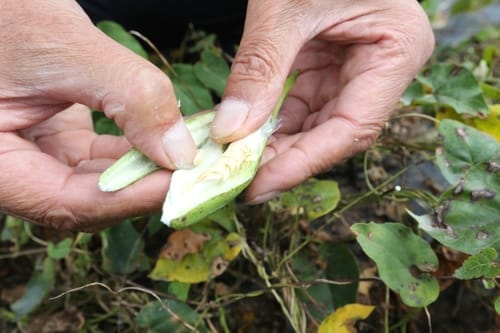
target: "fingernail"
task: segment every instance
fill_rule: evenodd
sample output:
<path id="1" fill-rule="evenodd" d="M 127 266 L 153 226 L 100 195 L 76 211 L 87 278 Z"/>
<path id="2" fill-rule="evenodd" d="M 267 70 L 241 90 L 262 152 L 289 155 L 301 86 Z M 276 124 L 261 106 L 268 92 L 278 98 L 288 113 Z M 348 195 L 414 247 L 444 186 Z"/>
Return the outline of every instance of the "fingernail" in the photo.
<path id="1" fill-rule="evenodd" d="M 211 132 L 214 139 L 216 139 L 228 137 L 238 130 L 243 124 L 248 117 L 249 111 L 250 106 L 248 104 L 238 100 L 232 99 L 225 99 L 220 105 L 216 114 L 216 116 L 212 124 Z"/>
<path id="2" fill-rule="evenodd" d="M 197 152 L 194 141 L 182 118 L 181 118 L 171 127 L 170 127 L 164 135 L 162 141 L 165 152 L 175 168 L 184 169 L 192 167 L 194 158 Z"/>
<path id="3" fill-rule="evenodd" d="M 252 199 L 247 202 L 248 205 L 255 205 L 263 203 L 268 201 L 278 196 L 282 192 L 278 191 L 273 191 L 259 195 Z"/>

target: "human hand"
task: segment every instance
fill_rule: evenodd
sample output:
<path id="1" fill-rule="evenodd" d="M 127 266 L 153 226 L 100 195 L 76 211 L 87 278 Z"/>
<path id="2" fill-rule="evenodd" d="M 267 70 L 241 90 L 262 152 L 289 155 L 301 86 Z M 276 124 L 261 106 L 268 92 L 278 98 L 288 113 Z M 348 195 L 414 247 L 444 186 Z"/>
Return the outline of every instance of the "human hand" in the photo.
<path id="1" fill-rule="evenodd" d="M 244 136 L 256 129 L 268 118 L 288 74 L 297 68 L 302 73 L 285 101 L 280 114 L 280 127 L 270 140 L 257 175 L 245 194 L 251 204 L 265 201 L 340 162 L 372 145 L 403 91 L 431 55 L 434 44 L 433 32 L 425 14 L 415 0 L 379 1 L 278 0 L 271 2 L 249 0 L 244 33 L 235 59 L 222 102 L 212 128 L 212 135 L 217 141 L 228 142 Z"/>
<path id="2" fill-rule="evenodd" d="M 89 110 L 73 103 L 79 103 L 103 111 L 122 128 L 127 139 L 158 164 L 171 169 L 189 165 L 197 151 L 177 108 L 177 102 L 170 82 L 160 70 L 110 39 L 93 26 L 76 2 L 63 0 L 30 1 L 26 0 L 2 0 L 0 7 L 0 135 L 0 211 L 54 227 L 87 230 L 96 229 L 128 216 L 149 212 L 160 206 L 168 185 L 168 171 L 161 172 L 119 193 L 99 193 L 97 189 L 98 174 L 129 147 L 127 140 L 93 134 Z"/>

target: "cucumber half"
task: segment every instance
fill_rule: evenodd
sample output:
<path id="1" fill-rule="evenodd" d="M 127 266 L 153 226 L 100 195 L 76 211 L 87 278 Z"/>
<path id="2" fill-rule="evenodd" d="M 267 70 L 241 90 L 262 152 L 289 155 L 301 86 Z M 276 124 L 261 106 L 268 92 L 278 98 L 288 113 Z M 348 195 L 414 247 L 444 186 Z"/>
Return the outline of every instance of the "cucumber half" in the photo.
<path id="1" fill-rule="evenodd" d="M 215 111 L 197 114 L 184 119 L 198 149 L 193 168 L 185 170 L 175 170 L 172 175 L 170 187 L 163 205 L 161 221 L 174 228 L 183 228 L 200 220 L 226 205 L 244 190 L 254 177 L 258 169 L 261 158 L 269 137 L 275 129 L 277 115 L 286 96 L 295 83 L 299 72 L 294 72 L 287 80 L 273 113 L 263 126 L 254 132 L 243 138 L 226 145 L 218 144 L 210 138 L 210 126 L 215 116 Z M 135 182 L 160 168 L 134 147 L 104 172 L 99 179 L 98 187 L 102 191 L 110 192 L 119 190 Z"/>

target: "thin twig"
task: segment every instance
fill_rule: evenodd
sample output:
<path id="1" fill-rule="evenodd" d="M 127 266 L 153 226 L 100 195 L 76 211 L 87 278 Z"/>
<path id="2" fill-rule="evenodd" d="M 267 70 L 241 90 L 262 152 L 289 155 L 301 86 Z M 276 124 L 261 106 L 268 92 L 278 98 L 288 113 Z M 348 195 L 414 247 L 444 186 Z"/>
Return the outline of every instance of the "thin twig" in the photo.
<path id="1" fill-rule="evenodd" d="M 152 41 L 139 32 L 137 31 L 132 30 L 128 32 L 130 33 L 130 34 L 137 37 L 147 44 L 155 53 L 159 58 L 160 60 L 168 69 L 170 71 L 175 75 L 177 76 L 177 74 L 169 62 L 165 57 L 154 44 Z"/>
<path id="2" fill-rule="evenodd" d="M 424 310 L 427 318 L 429 329 L 428 333 L 432 333 L 433 329 L 432 331 L 432 322 L 430 313 L 428 309 L 428 307 L 424 307 Z"/>
<path id="3" fill-rule="evenodd" d="M 0 260 L 5 259 L 13 259 L 21 256 L 25 256 L 29 255 L 46 253 L 47 249 L 45 248 L 38 248 L 36 249 L 32 249 L 21 251 L 10 253 L 4 254 L 0 254 Z"/>
<path id="4" fill-rule="evenodd" d="M 64 296 L 70 293 L 76 292 L 93 286 L 99 286 L 105 288 L 110 294 L 116 295 L 126 291 L 137 291 L 145 293 L 150 295 L 154 297 L 160 304 L 164 310 L 174 317 L 174 319 L 182 323 L 183 326 L 193 331 L 199 332 L 195 327 L 184 321 L 167 306 L 157 294 L 150 290 L 145 288 L 137 287 L 124 287 L 117 290 L 116 291 L 107 285 L 103 283 L 97 282 L 93 282 L 88 284 L 65 291 L 53 297 L 49 298 L 49 300 L 54 300 Z"/>
<path id="5" fill-rule="evenodd" d="M 385 333 L 389 333 L 389 317 L 390 299 L 390 292 L 388 287 L 386 286 L 385 302 L 384 317 L 384 331 Z"/>

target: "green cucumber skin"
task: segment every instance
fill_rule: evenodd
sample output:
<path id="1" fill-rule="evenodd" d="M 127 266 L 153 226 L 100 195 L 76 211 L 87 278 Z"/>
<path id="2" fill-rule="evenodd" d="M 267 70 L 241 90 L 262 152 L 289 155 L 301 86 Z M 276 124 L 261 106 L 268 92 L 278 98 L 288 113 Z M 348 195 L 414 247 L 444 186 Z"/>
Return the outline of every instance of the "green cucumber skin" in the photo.
<path id="1" fill-rule="evenodd" d="M 155 171 L 159 170 L 161 168 L 158 166 L 136 148 L 133 148 L 129 151 L 103 172 L 99 179 L 98 184 L 99 189 L 104 192 L 114 192 L 122 189 L 134 183 Z M 215 111 L 210 111 L 197 114 L 184 118 L 186 125 L 192 134 L 200 128 L 208 126 L 211 123 L 215 116 Z M 204 141 L 203 139 L 199 139 L 196 141 Z"/>
<path id="2" fill-rule="evenodd" d="M 175 229 L 180 229 L 185 228 L 205 218 L 219 209 L 225 206 L 239 195 L 248 186 L 253 178 L 239 185 L 228 191 L 221 193 L 209 200 L 208 200 L 194 208 L 185 214 L 181 217 L 172 220 L 167 224 L 171 227 Z"/>
<path id="3" fill-rule="evenodd" d="M 205 218 L 219 209 L 225 206 L 243 192 L 251 182 L 257 173 L 264 150 L 267 144 L 267 140 L 263 140 L 259 149 L 259 157 L 252 169 L 248 170 L 250 175 L 249 175 L 247 180 L 228 191 L 223 192 L 208 200 L 198 205 L 180 217 L 176 218 L 164 223 L 175 229 L 180 229 L 185 228 Z"/>
<path id="4" fill-rule="evenodd" d="M 103 172 L 99 179 L 98 186 L 101 191 L 106 192 L 113 192 L 128 186 L 133 183 L 151 173 L 159 169 L 157 165 L 135 148 L 133 148 L 110 167 Z"/>
<path id="5" fill-rule="evenodd" d="M 133 149 L 116 162 L 102 174 L 99 183 L 104 177 L 104 180 L 121 184 L 122 185 L 110 191 L 116 191 L 133 183 L 159 168 L 137 149 Z M 168 225 L 174 228 L 184 228 L 204 218 L 224 206 L 239 195 L 249 184 L 257 172 L 260 162 L 267 140 L 264 140 L 259 157 L 259 162 L 257 162 L 251 171 L 251 176 L 249 179 L 227 191 L 219 194 L 195 207 L 181 217 L 168 221 Z M 187 126 L 192 135 L 204 126 L 208 126 L 213 120 L 215 116 L 215 111 L 209 111 L 184 118 Z M 289 91 L 293 86 L 300 72 L 296 71 L 290 75 L 286 82 L 279 100 L 271 115 L 271 119 L 276 119 L 281 106 Z M 153 165 L 150 170 L 146 167 L 144 171 L 137 173 L 135 169 L 143 163 L 148 161 Z M 125 181 L 119 179 L 124 177 Z M 132 177 L 126 174 L 131 173 Z"/>

